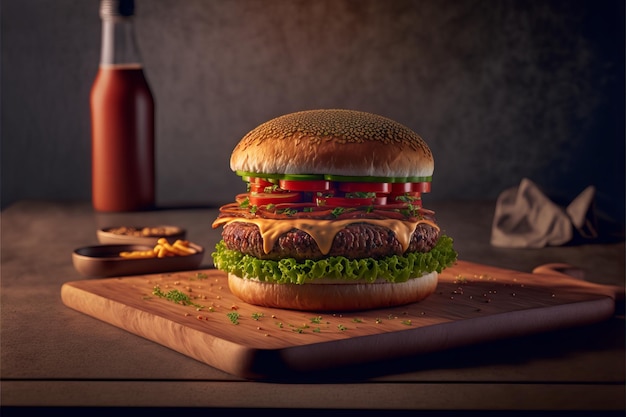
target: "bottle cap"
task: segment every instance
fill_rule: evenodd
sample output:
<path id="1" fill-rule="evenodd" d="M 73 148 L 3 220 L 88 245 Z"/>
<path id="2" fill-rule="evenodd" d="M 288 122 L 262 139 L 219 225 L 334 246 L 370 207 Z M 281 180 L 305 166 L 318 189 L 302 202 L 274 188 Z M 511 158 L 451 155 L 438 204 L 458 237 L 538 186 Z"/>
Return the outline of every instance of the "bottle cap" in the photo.
<path id="1" fill-rule="evenodd" d="M 134 0 L 101 0 L 100 7 L 100 14 L 101 18 L 129 17 L 134 15 Z"/>

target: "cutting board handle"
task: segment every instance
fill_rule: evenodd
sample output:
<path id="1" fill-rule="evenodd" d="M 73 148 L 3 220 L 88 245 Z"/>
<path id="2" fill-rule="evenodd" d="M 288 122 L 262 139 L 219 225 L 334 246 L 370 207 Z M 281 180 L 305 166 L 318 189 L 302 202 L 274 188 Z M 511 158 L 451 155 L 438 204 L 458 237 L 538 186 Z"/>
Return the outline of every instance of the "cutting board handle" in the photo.
<path id="1" fill-rule="evenodd" d="M 626 292 L 624 287 L 613 285 L 604 285 L 592 283 L 584 281 L 585 274 L 584 270 L 565 263 L 548 263 L 534 268 L 532 272 L 535 274 L 550 275 L 554 275 L 564 277 L 572 277 L 582 281 L 591 286 L 601 286 L 611 294 L 615 301 L 616 307 L 615 315 L 624 316 L 626 312 L 626 306 L 625 302 L 626 298 Z"/>
<path id="2" fill-rule="evenodd" d="M 549 263 L 547 264 L 541 265 L 533 269 L 533 274 L 545 274 L 552 275 L 556 274 L 563 275 L 579 279 L 584 281 L 585 274 L 584 270 L 565 263 Z"/>

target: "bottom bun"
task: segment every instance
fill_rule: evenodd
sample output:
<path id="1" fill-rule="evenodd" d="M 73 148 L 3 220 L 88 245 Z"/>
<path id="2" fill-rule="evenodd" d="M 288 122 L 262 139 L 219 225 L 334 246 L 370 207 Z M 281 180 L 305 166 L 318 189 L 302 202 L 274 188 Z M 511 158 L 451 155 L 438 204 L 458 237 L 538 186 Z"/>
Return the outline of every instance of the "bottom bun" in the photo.
<path id="1" fill-rule="evenodd" d="M 260 306 L 309 311 L 339 311 L 362 310 L 397 306 L 421 301 L 434 292 L 437 286 L 438 278 L 438 272 L 434 272 L 400 283 L 379 282 L 371 283 L 327 284 L 281 284 L 264 282 L 241 278 L 233 274 L 228 274 L 228 280 L 230 291 L 244 302 Z"/>

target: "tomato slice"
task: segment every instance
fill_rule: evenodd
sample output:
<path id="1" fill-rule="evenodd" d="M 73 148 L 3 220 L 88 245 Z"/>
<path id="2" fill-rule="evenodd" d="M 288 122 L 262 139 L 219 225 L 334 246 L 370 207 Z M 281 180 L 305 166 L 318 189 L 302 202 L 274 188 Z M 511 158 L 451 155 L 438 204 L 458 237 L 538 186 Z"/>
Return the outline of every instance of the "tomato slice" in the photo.
<path id="1" fill-rule="evenodd" d="M 331 189 L 331 181 L 322 180 L 299 180 L 279 179 L 279 185 L 281 189 L 292 191 L 308 192 L 327 191 Z"/>
<path id="2" fill-rule="evenodd" d="M 395 195 L 402 194 L 413 191 L 413 183 L 403 182 L 405 183 L 391 183 L 391 189 L 390 193 Z"/>
<path id="3" fill-rule="evenodd" d="M 271 182 L 267 179 L 258 177 L 249 177 L 247 180 L 249 184 L 249 191 L 257 193 L 261 193 L 265 191 L 265 189 L 269 187 L 273 187 L 275 184 Z"/>
<path id="4" fill-rule="evenodd" d="M 382 182 L 338 182 L 337 187 L 339 191 L 346 192 L 363 192 L 388 193 L 391 191 L 392 187 L 390 183 Z"/>
<path id="5" fill-rule="evenodd" d="M 339 197 L 316 197 L 315 199 L 317 206 L 336 207 L 355 207 L 375 205 L 382 205 L 386 204 L 387 199 L 386 195 L 382 197 L 361 198 Z"/>
<path id="6" fill-rule="evenodd" d="M 412 183 L 412 191 L 417 192 L 427 193 L 431 191 L 431 182 L 418 182 L 416 183 Z"/>
<path id="7" fill-rule="evenodd" d="M 293 203 L 300 202 L 301 198 L 301 194 L 297 192 L 288 192 L 266 193 L 258 193 L 251 192 L 249 195 L 249 201 L 251 205 L 255 205 L 257 206 L 270 204 Z"/>
<path id="8" fill-rule="evenodd" d="M 405 209 L 409 207 L 409 204 L 404 202 L 394 202 L 388 201 L 387 204 L 379 205 L 373 205 L 374 209 L 383 210 L 394 210 Z"/>
<path id="9" fill-rule="evenodd" d="M 374 208 L 381 209 L 399 209 L 408 208 L 409 206 L 418 207 L 422 207 L 422 201 L 420 193 L 414 192 L 409 193 L 405 193 L 397 195 L 391 195 L 391 194 L 387 196 L 387 203 L 383 206 L 377 206 Z"/>

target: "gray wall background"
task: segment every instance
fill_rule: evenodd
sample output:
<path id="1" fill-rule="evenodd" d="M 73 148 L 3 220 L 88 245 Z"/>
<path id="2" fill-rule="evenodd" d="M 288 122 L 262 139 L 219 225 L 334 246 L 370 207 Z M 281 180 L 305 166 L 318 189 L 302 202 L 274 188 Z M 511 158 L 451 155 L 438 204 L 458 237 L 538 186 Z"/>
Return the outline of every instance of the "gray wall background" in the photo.
<path id="1" fill-rule="evenodd" d="M 436 157 L 433 190 L 426 200 L 491 198 L 528 176 L 555 199 L 571 200 L 588 185 L 597 185 L 597 208 L 623 221 L 624 205 L 624 1 L 615 0 L 136 0 L 138 42 L 157 104 L 157 192 L 159 204 L 222 204 L 243 188 L 240 179 L 229 171 L 228 160 L 233 147 L 246 132 L 270 118 L 294 111 L 317 108 L 350 108 L 382 114 L 408 126 L 427 139 Z M 20 199 L 90 200 L 90 128 L 88 98 L 100 56 L 99 0 L 6 0 L 2 1 L 1 73 L 2 207 Z"/>

